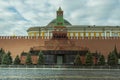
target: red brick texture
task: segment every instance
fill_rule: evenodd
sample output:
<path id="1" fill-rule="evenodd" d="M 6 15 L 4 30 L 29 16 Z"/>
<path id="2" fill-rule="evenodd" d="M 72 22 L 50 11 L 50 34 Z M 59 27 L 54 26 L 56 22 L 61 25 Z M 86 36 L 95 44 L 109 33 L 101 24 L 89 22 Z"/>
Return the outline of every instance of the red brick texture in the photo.
<path id="1" fill-rule="evenodd" d="M 11 38 L 9 39 L 5 39 L 1 38 L 3 39 L 0 38 L 0 48 L 3 48 L 6 52 L 9 51 L 12 53 L 12 57 L 15 58 L 16 55 L 20 55 L 21 53 L 21 52 L 25 51 L 23 52 L 27 52 L 29 51 L 31 47 L 38 46 L 44 46 L 44 42 L 48 39 L 37 38 L 27 39 L 24 38 L 20 39 L 14 38 L 16 39 Z M 109 54 L 109 52 L 113 50 L 116 44 L 116 46 L 118 51 L 120 51 L 120 38 L 114 38 L 100 39 L 96 38 L 92 39 L 84 38 L 85 39 L 79 38 L 81 39 L 71 39 L 71 41 L 74 41 L 76 45 L 80 45 L 79 46 L 90 48 L 88 49 L 92 52 L 96 52 L 97 51 L 102 53 L 107 59 L 107 55 Z"/>

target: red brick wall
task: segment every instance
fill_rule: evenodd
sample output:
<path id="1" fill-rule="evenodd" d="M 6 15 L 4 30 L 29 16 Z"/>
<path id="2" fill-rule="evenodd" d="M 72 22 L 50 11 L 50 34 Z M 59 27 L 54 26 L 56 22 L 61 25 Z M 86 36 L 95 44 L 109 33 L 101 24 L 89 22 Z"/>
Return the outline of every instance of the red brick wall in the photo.
<path id="1" fill-rule="evenodd" d="M 18 39 L 15 38 L 14 40 L 13 38 L 9 39 L 1 39 L 0 37 L 0 48 L 3 48 L 6 52 L 9 51 L 13 54 L 11 54 L 13 57 L 14 59 L 16 55 L 20 55 L 21 53 L 21 52 L 25 51 L 23 52 L 27 52 L 31 49 L 29 48 L 36 46 L 41 46 L 39 45 L 43 46 L 44 44 L 44 39 L 39 38 L 39 39 L 34 38 L 30 39 L 24 39 L 26 38 Z"/>
<path id="2" fill-rule="evenodd" d="M 44 41 L 47 39 L 38 38 L 26 39 L 25 37 L 17 39 L 15 36 L 15 38 L 11 37 L 9 40 L 8 38 L 6 39 L 2 37 L 0 37 L 0 48 L 2 48 L 6 51 L 10 51 L 12 54 L 12 55 L 14 59 L 17 54 L 20 55 L 21 53 L 21 52 L 25 51 L 23 52 L 27 52 L 29 51 L 31 47 L 38 46 L 44 46 Z M 96 38 L 91 39 L 85 38 L 84 39 L 82 38 L 78 39 L 71 39 L 72 42 L 73 40 L 76 44 L 76 46 L 79 45 L 83 47 L 88 47 L 91 52 L 96 52 L 96 49 L 99 53 L 100 52 L 107 58 L 108 53 L 109 53 L 112 49 L 113 51 L 115 44 L 118 50 L 119 52 L 120 50 L 120 38 L 109 38 L 105 39 L 99 38 L 100 39 Z"/>

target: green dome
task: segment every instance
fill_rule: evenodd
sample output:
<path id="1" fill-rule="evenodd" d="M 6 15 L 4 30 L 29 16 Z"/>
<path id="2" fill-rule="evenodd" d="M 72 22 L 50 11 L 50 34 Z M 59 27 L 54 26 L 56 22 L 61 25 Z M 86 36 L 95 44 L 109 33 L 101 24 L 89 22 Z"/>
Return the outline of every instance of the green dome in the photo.
<path id="1" fill-rule="evenodd" d="M 51 21 L 47 26 L 54 26 L 56 22 L 56 19 L 55 19 Z M 66 26 L 70 26 L 71 24 L 71 23 L 64 19 L 64 25 Z"/>

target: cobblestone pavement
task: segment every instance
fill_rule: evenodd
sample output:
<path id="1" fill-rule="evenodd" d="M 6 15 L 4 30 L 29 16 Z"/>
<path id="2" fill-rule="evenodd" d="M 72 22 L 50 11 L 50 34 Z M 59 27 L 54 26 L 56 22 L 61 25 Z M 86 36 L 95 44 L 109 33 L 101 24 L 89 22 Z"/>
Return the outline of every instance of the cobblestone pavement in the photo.
<path id="1" fill-rule="evenodd" d="M 80 69 L 64 68 L 0 68 L 0 80 L 120 80 L 120 69 Z"/>

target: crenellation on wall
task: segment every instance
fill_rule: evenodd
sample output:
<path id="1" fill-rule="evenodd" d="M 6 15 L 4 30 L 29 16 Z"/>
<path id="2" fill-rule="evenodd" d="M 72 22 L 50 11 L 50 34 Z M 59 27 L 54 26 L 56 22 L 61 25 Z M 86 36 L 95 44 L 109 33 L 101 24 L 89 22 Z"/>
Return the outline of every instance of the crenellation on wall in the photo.
<path id="1" fill-rule="evenodd" d="M 33 39 L 37 40 L 38 39 L 43 39 L 48 40 L 53 38 L 50 36 L 49 37 L 47 36 L 42 37 L 38 36 L 0 36 L 0 39 L 3 40 L 8 40 L 6 39 L 14 40 L 12 39 L 18 40 L 25 39 L 26 40 Z M 110 38 L 110 40 L 114 39 L 112 40 L 119 39 L 120 39 L 120 37 L 70 37 L 67 39 L 74 40 L 91 40 L 96 39 L 105 40 L 109 40 Z"/>
<path id="2" fill-rule="evenodd" d="M 0 39 L 38 39 L 42 37 L 34 36 L 0 36 Z"/>

